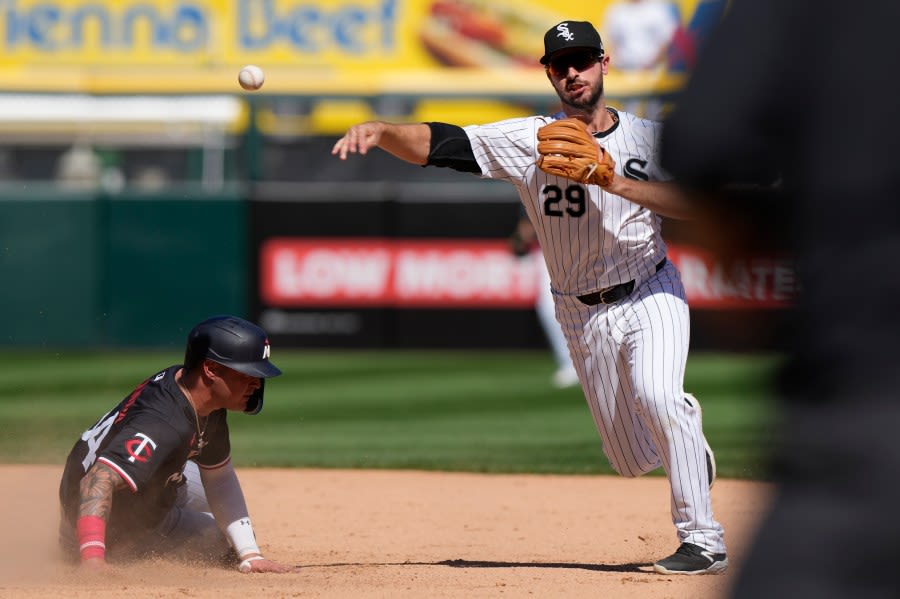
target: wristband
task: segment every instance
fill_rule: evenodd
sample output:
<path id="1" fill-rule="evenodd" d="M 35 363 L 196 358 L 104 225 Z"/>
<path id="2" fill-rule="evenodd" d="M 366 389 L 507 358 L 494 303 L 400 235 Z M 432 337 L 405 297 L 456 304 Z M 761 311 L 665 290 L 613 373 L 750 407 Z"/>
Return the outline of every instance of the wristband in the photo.
<path id="1" fill-rule="evenodd" d="M 265 559 L 262 555 L 256 555 L 258 556 L 253 556 L 243 560 L 240 564 L 238 568 L 240 572 L 245 573 L 250 572 L 251 568 L 250 562 Z"/>
<path id="2" fill-rule="evenodd" d="M 105 559 L 105 534 L 106 522 L 101 518 L 97 516 L 83 516 L 78 518 L 76 526 L 80 553 L 82 561 L 98 558 Z"/>
<path id="3" fill-rule="evenodd" d="M 261 553 L 257 545 L 254 532 L 249 518 L 245 517 L 237 520 L 228 525 L 225 531 L 226 535 L 239 558 L 243 559 L 245 555 L 253 553 L 257 554 Z"/>

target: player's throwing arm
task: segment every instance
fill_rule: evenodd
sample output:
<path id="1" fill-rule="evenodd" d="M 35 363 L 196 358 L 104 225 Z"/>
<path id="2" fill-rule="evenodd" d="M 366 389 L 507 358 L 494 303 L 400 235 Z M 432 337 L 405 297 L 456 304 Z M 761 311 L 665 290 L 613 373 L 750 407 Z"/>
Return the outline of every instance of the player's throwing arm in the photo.
<path id="1" fill-rule="evenodd" d="M 331 153 L 344 161 L 351 152 L 366 155 L 371 148 L 379 147 L 397 157 L 410 163 L 422 165 L 426 164 L 430 148 L 431 135 L 429 126 L 423 123 L 409 124 L 397 124 L 380 121 L 368 121 L 353 126 L 336 142 Z"/>

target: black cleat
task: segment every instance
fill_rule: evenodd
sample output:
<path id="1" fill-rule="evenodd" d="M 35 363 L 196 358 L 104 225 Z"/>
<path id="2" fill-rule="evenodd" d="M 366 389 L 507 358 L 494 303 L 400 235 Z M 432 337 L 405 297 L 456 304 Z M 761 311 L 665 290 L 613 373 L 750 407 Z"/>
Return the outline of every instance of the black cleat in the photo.
<path id="1" fill-rule="evenodd" d="M 654 563 L 654 571 L 663 574 L 685 574 L 689 575 L 710 574 L 721 574 L 727 569 L 728 561 L 725 553 L 713 553 L 697 545 L 690 543 L 682 543 L 673 555 Z"/>

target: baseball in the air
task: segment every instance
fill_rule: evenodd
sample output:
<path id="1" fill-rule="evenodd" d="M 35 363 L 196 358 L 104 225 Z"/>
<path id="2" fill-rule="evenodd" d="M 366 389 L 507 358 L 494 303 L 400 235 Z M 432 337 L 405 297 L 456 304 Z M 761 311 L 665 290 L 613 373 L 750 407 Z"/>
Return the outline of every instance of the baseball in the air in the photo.
<path id="1" fill-rule="evenodd" d="M 261 68 L 255 65 L 246 65 L 239 71 L 238 80 L 242 88 L 246 90 L 257 90 L 264 84 L 264 74 Z"/>

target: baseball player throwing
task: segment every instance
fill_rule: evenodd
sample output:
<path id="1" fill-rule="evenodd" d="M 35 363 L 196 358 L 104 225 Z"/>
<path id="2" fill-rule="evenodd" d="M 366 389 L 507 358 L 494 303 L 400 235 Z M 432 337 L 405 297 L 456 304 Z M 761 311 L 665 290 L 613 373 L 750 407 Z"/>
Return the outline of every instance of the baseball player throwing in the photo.
<path id="1" fill-rule="evenodd" d="M 269 344 L 266 333 L 254 324 L 233 316 L 217 316 L 199 323 L 189 332 L 184 364 L 171 366 L 149 378 L 81 435 L 68 456 L 59 491 L 61 504 L 60 542 L 64 552 L 86 566 L 99 567 L 110 561 L 153 556 L 171 556 L 195 561 L 236 565 L 241 572 L 287 572 L 290 568 L 263 557 L 257 543 L 240 485 L 231 463 L 226 410 L 259 413 L 263 403 L 264 379 L 282 374 L 269 360 Z"/>
<path id="2" fill-rule="evenodd" d="M 661 169 L 658 162 L 659 124 L 606 106 L 603 85 L 610 59 L 595 28 L 589 22 L 565 21 L 552 26 L 544 36 L 545 53 L 540 60 L 564 110 L 554 117 L 534 116 L 463 128 L 440 122 L 405 124 L 371 121 L 352 126 L 331 151 L 342 159 L 378 147 L 409 163 L 447 167 L 514 184 L 538 236 L 552 283 L 557 318 L 564 332 L 584 392 L 611 465 L 619 474 L 633 478 L 663 466 L 671 486 L 671 512 L 680 545 L 675 553 L 653 564 L 656 571 L 668 574 L 720 573 L 728 567 L 723 529 L 713 516 L 709 489 L 715 477 L 714 459 L 703 432 L 698 401 L 682 389 L 689 342 L 689 312 L 678 270 L 666 259 L 666 246 L 661 235 L 661 217 L 684 218 L 690 216 L 688 204 Z"/>

